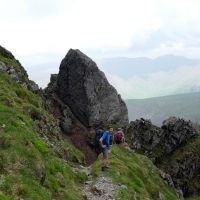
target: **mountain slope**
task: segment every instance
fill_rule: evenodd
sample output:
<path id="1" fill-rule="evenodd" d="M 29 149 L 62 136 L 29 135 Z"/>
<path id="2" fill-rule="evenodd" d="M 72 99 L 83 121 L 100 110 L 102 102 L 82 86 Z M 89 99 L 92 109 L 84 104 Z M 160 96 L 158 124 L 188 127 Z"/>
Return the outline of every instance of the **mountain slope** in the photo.
<path id="1" fill-rule="evenodd" d="M 13 79 L 21 73 L 18 62 L 12 58 L 6 58 L 2 58 L 0 65 L 0 102 L 0 199 L 5 200 L 25 199 L 40 200 L 61 199 L 78 200 L 84 199 L 82 192 L 83 184 L 87 179 L 87 175 L 83 172 L 73 170 L 81 167 L 85 162 L 83 154 L 70 143 L 62 133 L 57 120 L 44 108 L 44 101 L 37 93 L 40 91 L 31 92 L 27 87 L 30 82 L 26 73 L 18 80 Z M 167 185 L 160 177 L 158 171 L 148 158 L 134 154 L 129 154 L 127 150 L 114 147 L 112 152 L 110 161 L 111 171 L 107 174 L 101 174 L 100 169 L 100 160 L 94 163 L 93 174 L 94 178 L 100 174 L 104 176 L 110 175 L 114 182 L 124 184 L 126 191 L 120 189 L 117 199 L 131 199 L 136 194 L 136 199 L 154 199 L 155 196 L 159 195 L 158 190 L 164 195 L 162 199 L 177 199 L 174 190 Z M 6 69 L 12 69 L 10 63 L 14 63 L 18 70 L 14 71 L 15 75 L 13 78 L 13 73 L 10 74 Z M 114 157 L 115 154 L 120 154 L 119 158 Z M 23 84 L 25 79 L 27 85 Z M 129 197 L 126 193 L 130 193 Z"/>
<path id="2" fill-rule="evenodd" d="M 99 177 L 103 176 L 111 178 L 114 184 L 121 186 L 118 190 L 118 198 L 121 200 L 131 200 L 135 199 L 140 200 L 148 200 L 146 199 L 153 200 L 158 199 L 169 200 L 173 200 L 180 199 L 176 195 L 175 190 L 173 189 L 162 180 L 159 171 L 147 157 L 131 152 L 127 152 L 126 146 L 116 145 L 111 150 L 109 162 L 110 169 L 105 173 L 100 172 L 100 161 L 102 158 L 100 155 L 99 158 L 94 164 L 92 168 L 92 172 L 94 177 Z"/>
<path id="3" fill-rule="evenodd" d="M 57 121 L 44 108 L 42 98 L 28 90 L 25 85 L 21 86 L 21 82 L 18 83 L 10 78 L 13 78 L 12 74 L 4 73 L 0 72 L 0 175 L 0 199 L 35 199 L 39 200 L 52 199 L 81 199 L 81 188 L 79 182 L 79 177 L 73 172 L 72 167 L 65 162 L 85 163 L 83 154 L 67 141 L 63 138 L 59 129 Z M 14 63 L 18 73 L 21 73 L 19 63 L 12 58 L 5 57 L 1 56 L 0 61 L 5 64 L 0 66 L 10 67 L 10 63 Z M 29 84 L 29 80 L 25 73 L 21 78 Z"/>
<path id="4" fill-rule="evenodd" d="M 34 118 L 42 115 L 49 124 L 54 124 L 54 120 L 42 107 L 40 98 L 18 85 L 5 74 L 0 74 L 0 91 L 1 95 L 0 102 L 0 138 L 0 170 L 1 174 L 0 183 L 0 199 L 9 199 L 28 198 L 40 200 L 52 199 L 83 199 L 81 192 L 81 186 L 79 181 L 85 181 L 84 174 L 75 175 L 70 165 L 63 161 L 63 158 L 69 162 L 76 161 L 78 164 L 84 162 L 82 154 L 61 137 L 58 141 L 53 128 L 52 132 L 44 133 L 40 125 L 40 130 L 36 124 L 40 122 Z M 136 154 L 132 155 L 122 148 L 113 147 L 110 161 L 111 171 L 104 175 L 111 177 L 114 183 L 124 184 L 126 189 L 119 190 L 117 199 L 133 199 L 135 194 L 138 199 L 154 199 L 155 196 L 163 195 L 165 199 L 178 199 L 174 191 L 161 179 L 158 171 L 147 158 Z M 100 159 L 94 163 L 93 176 L 103 175 L 100 171 Z M 63 152 L 67 152 L 68 156 L 62 158 Z"/>
<path id="5" fill-rule="evenodd" d="M 125 101 L 128 108 L 129 118 L 132 122 L 133 121 L 140 118 L 151 119 L 152 123 L 156 125 L 161 125 L 162 121 L 171 116 L 174 116 L 184 118 L 191 121 L 200 123 L 200 113 L 199 109 L 200 105 L 200 93 L 190 93 L 186 94 L 174 95 L 169 96 L 159 97 L 144 99 L 130 99 Z"/>

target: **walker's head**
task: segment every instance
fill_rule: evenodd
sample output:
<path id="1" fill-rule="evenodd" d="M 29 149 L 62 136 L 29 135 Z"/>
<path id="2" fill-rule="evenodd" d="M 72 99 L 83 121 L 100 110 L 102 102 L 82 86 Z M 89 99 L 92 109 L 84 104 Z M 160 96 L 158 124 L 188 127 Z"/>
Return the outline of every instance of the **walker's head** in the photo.
<path id="1" fill-rule="evenodd" d="M 110 132 L 113 132 L 113 128 L 111 126 L 109 129 Z"/>

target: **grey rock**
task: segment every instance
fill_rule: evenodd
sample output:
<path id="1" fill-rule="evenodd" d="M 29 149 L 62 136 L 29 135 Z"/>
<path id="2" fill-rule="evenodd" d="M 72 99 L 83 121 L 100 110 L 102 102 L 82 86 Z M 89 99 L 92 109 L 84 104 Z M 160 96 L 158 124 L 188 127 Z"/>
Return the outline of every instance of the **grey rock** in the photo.
<path id="1" fill-rule="evenodd" d="M 166 152 L 170 153 L 171 152 L 175 149 L 176 149 L 176 147 L 186 143 L 189 140 L 187 139 L 193 138 L 196 134 L 197 133 L 193 125 L 190 121 L 185 121 L 184 119 L 180 119 L 175 117 L 170 117 L 170 118 L 164 121 L 161 128 L 162 128 L 162 135 L 164 135 L 165 145 Z"/>
<path id="2" fill-rule="evenodd" d="M 158 157 L 154 153 L 154 148 L 156 148 L 159 144 L 162 138 L 161 135 L 161 130 L 160 128 L 153 125 L 150 120 L 146 120 L 142 118 L 139 120 L 138 120 L 130 122 L 130 124 L 128 130 L 128 135 L 130 135 L 132 143 L 131 148 L 135 150 L 137 152 L 142 153 L 154 160 Z"/>
<path id="3" fill-rule="evenodd" d="M 4 63 L 0 61 L 0 73 L 4 73 L 7 72 L 8 68 Z"/>
<path id="4" fill-rule="evenodd" d="M 18 74 L 14 68 L 10 68 L 8 72 L 8 73 L 12 79 L 16 81 L 16 82 L 20 82 L 20 78 L 19 73 Z"/>
<path id="5" fill-rule="evenodd" d="M 173 188 L 175 188 L 173 181 L 170 175 L 161 170 L 159 171 L 160 173 L 161 178 L 165 181 L 166 185 L 167 184 Z"/>
<path id="6" fill-rule="evenodd" d="M 90 182 L 90 184 L 86 184 L 83 190 L 84 195 L 87 200 L 112 200 L 116 199 L 117 193 L 117 192 L 121 187 L 122 186 L 115 185 L 113 184 L 111 179 L 107 177 L 98 177 L 96 181 L 94 182 Z"/>
<path id="7" fill-rule="evenodd" d="M 21 86 L 27 89 L 28 88 L 28 84 L 24 82 L 20 84 L 22 85 Z"/>
<path id="8" fill-rule="evenodd" d="M 176 193 L 179 199 L 182 199 L 180 200 L 184 199 L 183 192 L 180 188 L 177 188 L 176 191 Z"/>
<path id="9" fill-rule="evenodd" d="M 151 158 L 154 163 L 159 162 L 162 157 L 169 154 L 178 148 L 182 145 L 186 143 L 189 139 L 194 138 L 197 134 L 197 132 L 193 125 L 190 121 L 185 121 L 184 119 L 174 118 L 176 117 L 171 117 L 163 122 L 163 124 L 161 128 L 156 126 L 152 124 L 150 120 L 146 120 L 142 118 L 139 120 L 134 121 L 130 123 L 130 125 L 128 129 L 128 134 L 131 135 L 132 144 L 132 148 L 136 150 L 138 152 L 142 153 Z M 157 153 L 158 151 L 159 149 L 159 154 Z"/>
<path id="10" fill-rule="evenodd" d="M 51 74 L 50 81 L 47 88 L 45 90 L 46 94 L 52 93 L 55 92 L 57 85 L 57 79 L 58 75 L 56 74 Z"/>
<path id="11" fill-rule="evenodd" d="M 164 195 L 160 192 L 158 194 L 158 200 L 165 200 L 165 199 Z"/>
<path id="12" fill-rule="evenodd" d="M 57 79 L 57 86 L 56 91 L 61 100 L 69 106 L 76 117 L 86 126 L 93 126 L 103 124 L 117 123 L 124 125 L 128 125 L 128 117 L 127 110 L 126 106 L 124 102 L 118 94 L 114 87 L 110 85 L 105 76 L 103 72 L 100 71 L 95 63 L 88 57 L 84 54 L 78 50 L 71 50 L 67 54 L 65 58 L 61 61 L 60 70 Z"/>
<path id="13" fill-rule="evenodd" d="M 63 131 L 67 133 L 70 132 L 70 131 L 72 127 L 72 122 L 73 124 L 70 110 L 66 108 L 66 109 L 63 110 L 63 116 L 61 122 L 61 127 Z"/>
<path id="14" fill-rule="evenodd" d="M 31 90 L 33 92 L 37 92 L 39 90 L 39 86 L 33 81 L 29 80 L 30 91 Z"/>

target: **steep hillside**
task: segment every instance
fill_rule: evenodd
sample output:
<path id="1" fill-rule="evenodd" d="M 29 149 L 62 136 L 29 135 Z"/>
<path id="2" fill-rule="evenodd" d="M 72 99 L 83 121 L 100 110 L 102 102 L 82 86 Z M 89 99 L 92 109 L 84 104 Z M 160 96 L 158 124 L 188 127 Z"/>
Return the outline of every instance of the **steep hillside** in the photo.
<path id="1" fill-rule="evenodd" d="M 151 98 L 147 99 L 130 99 L 125 101 L 128 108 L 129 118 L 132 121 L 142 118 L 149 119 L 151 119 L 152 123 L 160 126 L 162 122 L 163 121 L 169 117 L 174 116 L 179 117 L 196 122 L 200 123 L 200 112 L 198 108 L 200 107 L 200 93 L 190 93 L 186 94 L 174 95 L 168 96 Z"/>
<path id="2" fill-rule="evenodd" d="M 12 74 L 0 72 L 0 175 L 0 199 L 35 199 L 39 200 L 50 199 L 81 199 L 80 179 L 78 175 L 74 174 L 71 166 L 67 163 L 84 163 L 84 155 L 63 138 L 59 129 L 58 123 L 44 108 L 42 98 L 26 89 L 27 87 L 20 82 L 17 83 L 15 79 L 13 80 Z M 16 73 L 22 73 L 20 64 L 12 58 L 5 58 L 1 55 L 0 59 L 1 63 L 1 66 L 6 66 L 7 69 L 15 66 L 16 69 L 20 69 Z M 24 76 L 20 77 L 28 84 L 29 82 L 28 77 L 26 73 L 24 73 Z"/>
<path id="3" fill-rule="evenodd" d="M 43 100 L 45 94 L 37 88 L 33 89 L 34 84 L 28 78 L 28 76 L 18 61 L 13 57 L 5 57 L 2 53 L 0 61 L 0 199 L 4 200 L 31 199 L 35 200 L 66 199 L 72 200 L 75 199 L 80 200 L 85 198 L 83 191 L 88 183 L 86 182 L 89 177 L 84 171 L 85 158 L 83 154 L 70 143 L 66 138 L 73 139 L 77 139 L 80 144 L 83 144 L 77 136 L 76 131 L 88 131 L 77 122 L 73 124 L 74 130 L 73 137 L 64 136 L 63 132 L 60 127 L 59 114 L 55 109 L 52 116 L 45 108 L 48 107 L 47 96 Z M 127 147 L 113 147 L 109 163 L 111 168 L 108 172 L 104 173 L 100 172 L 100 162 L 101 156 L 92 166 L 92 172 L 90 175 L 94 183 L 99 176 L 105 179 L 109 177 L 111 180 L 110 185 L 116 185 L 114 192 L 116 195 L 115 199 L 173 199 L 178 199 L 174 190 L 164 182 L 159 171 L 148 158 L 135 154 Z M 65 109 L 70 109 L 66 106 L 61 101 L 59 105 L 63 105 Z M 90 192 L 93 192 L 96 194 L 92 184 Z M 65 113 L 70 114 L 71 110 L 67 110 Z M 65 117 L 67 119 L 74 116 L 70 115 Z M 87 137 L 91 139 L 91 135 Z M 108 193 L 108 199 L 110 194 Z"/>
<path id="4" fill-rule="evenodd" d="M 110 158 L 109 163 L 110 168 L 108 172 L 104 173 L 100 172 L 100 165 L 101 155 L 92 168 L 92 172 L 93 176 L 97 178 L 103 176 L 111 178 L 114 184 L 118 186 L 117 195 L 120 200 L 131 200 L 135 199 L 140 200 L 154 200 L 158 199 L 169 200 L 174 200 L 179 199 L 176 194 L 174 189 L 165 183 L 161 177 L 162 172 L 157 169 L 150 160 L 146 157 L 132 152 L 127 150 L 126 146 L 122 146 L 116 145 L 111 150 Z"/>
<path id="5" fill-rule="evenodd" d="M 71 166 L 74 162 L 80 163 L 84 163 L 84 158 L 81 153 L 66 141 L 57 131 L 54 119 L 43 109 L 41 98 L 28 91 L 17 84 L 6 74 L 0 74 L 0 91 L 1 95 L 0 102 L 0 161 L 0 171 L 1 175 L 0 182 L 0 199 L 24 199 L 28 198 L 40 200 L 51 199 L 75 199 L 79 200 L 84 198 L 81 193 L 81 185 L 80 183 L 87 180 L 84 173 L 74 174 Z M 158 170 L 146 157 L 130 153 L 122 147 L 114 147 L 110 156 L 110 164 L 111 170 L 105 174 L 100 173 L 100 165 L 101 155 L 98 161 L 94 163 L 92 174 L 95 180 L 99 176 L 111 177 L 114 184 L 123 185 L 123 187 L 116 189 L 117 199 L 125 200 L 134 198 L 139 199 L 153 199 L 161 197 L 163 199 L 178 199 L 173 189 L 165 183 L 161 178 Z M 49 126 L 48 132 L 43 126 Z M 44 118 L 41 122 L 39 118 Z"/>

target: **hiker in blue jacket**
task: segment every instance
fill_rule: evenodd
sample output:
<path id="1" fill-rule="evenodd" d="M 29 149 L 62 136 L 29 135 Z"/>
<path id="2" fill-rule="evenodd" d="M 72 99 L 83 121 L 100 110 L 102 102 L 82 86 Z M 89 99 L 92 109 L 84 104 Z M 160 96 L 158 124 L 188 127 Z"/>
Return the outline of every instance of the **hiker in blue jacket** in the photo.
<path id="1" fill-rule="evenodd" d="M 100 139 L 100 144 L 102 148 L 103 154 L 102 167 L 102 171 L 104 171 L 108 169 L 108 164 L 107 166 L 108 159 L 108 155 L 110 147 L 110 132 L 114 131 L 113 130 L 113 128 L 109 128 L 109 131 L 105 131 Z"/>

